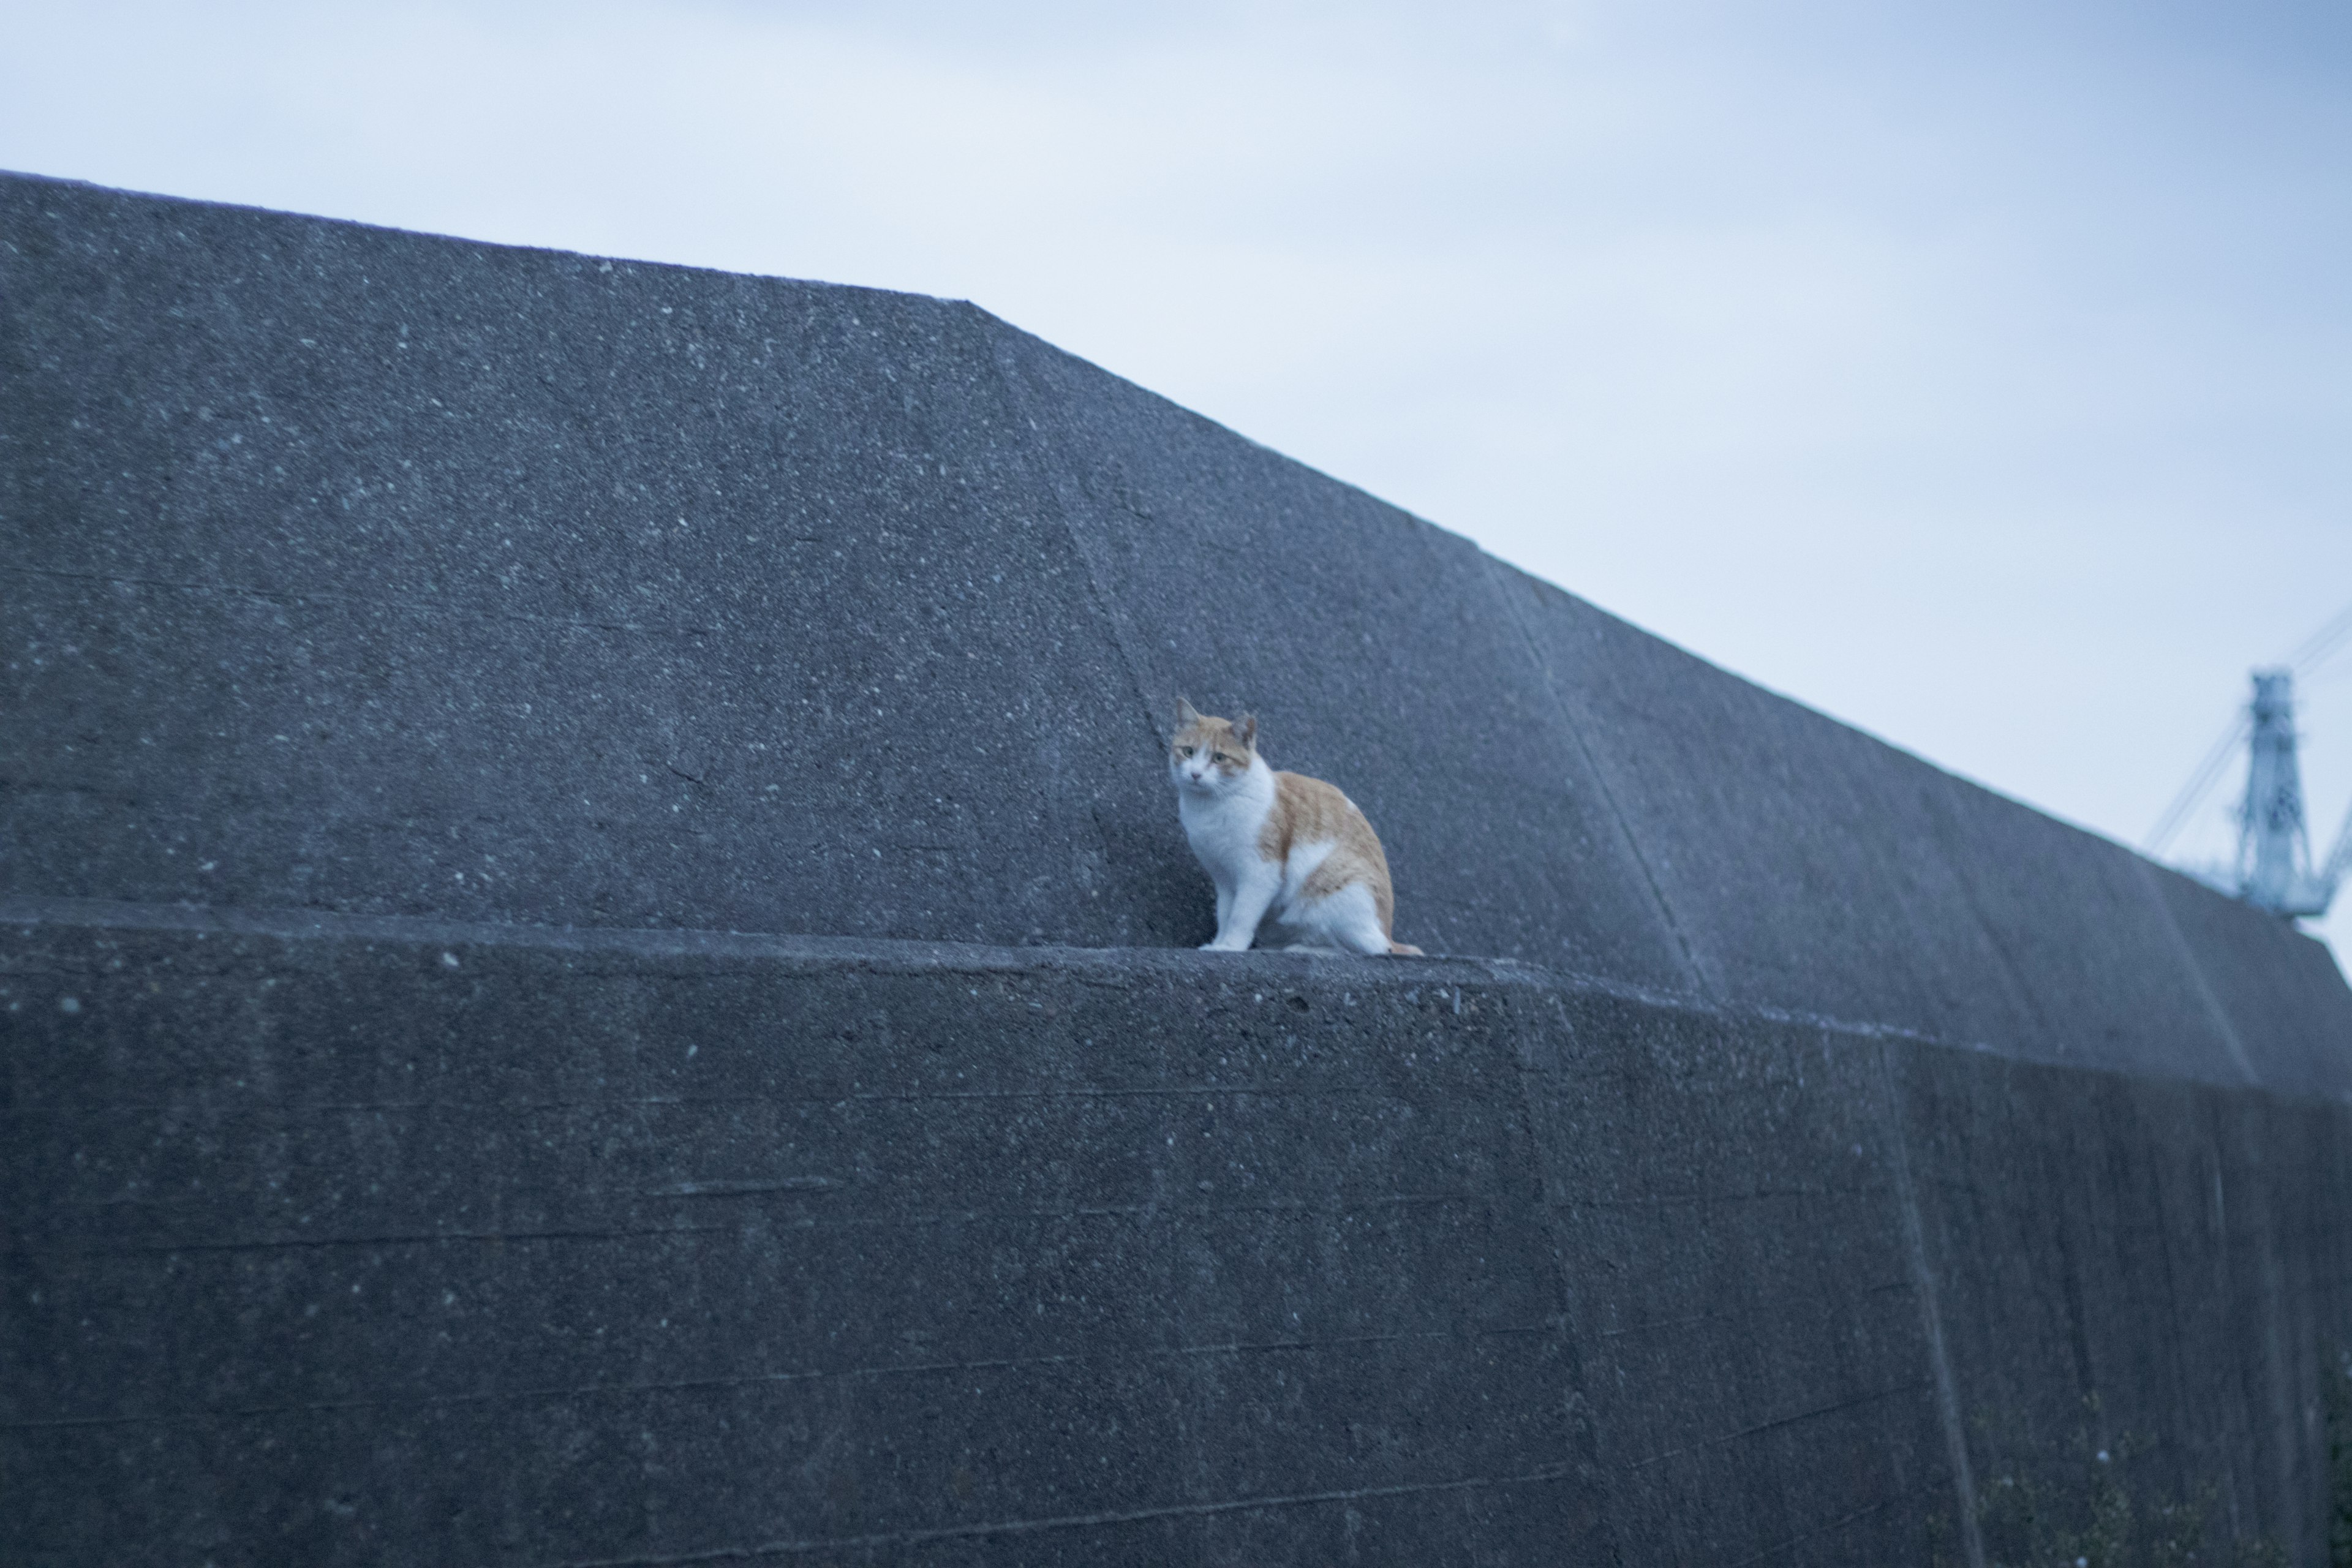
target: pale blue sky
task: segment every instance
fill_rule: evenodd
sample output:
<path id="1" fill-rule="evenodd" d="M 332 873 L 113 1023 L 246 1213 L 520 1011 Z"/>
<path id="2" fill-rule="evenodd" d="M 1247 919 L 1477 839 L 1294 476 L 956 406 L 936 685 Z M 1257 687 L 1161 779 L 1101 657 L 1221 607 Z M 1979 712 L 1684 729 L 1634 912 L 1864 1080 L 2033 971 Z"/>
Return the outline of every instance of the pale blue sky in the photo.
<path id="1" fill-rule="evenodd" d="M 2137 841 L 2240 700 L 2247 667 L 2282 654 L 2352 597 L 2352 6 L 1755 4 L 1000 5 L 41 5 L 0 2 L 0 166 L 475 237 L 959 296 L 1446 527 L 1707 657 L 2012 795 L 2126 841 Z M 2352 652 L 2309 688 L 2307 781 L 2323 842 L 2352 793 Z M 2218 853 L 2229 832 L 2217 806 L 2181 847 Z"/>

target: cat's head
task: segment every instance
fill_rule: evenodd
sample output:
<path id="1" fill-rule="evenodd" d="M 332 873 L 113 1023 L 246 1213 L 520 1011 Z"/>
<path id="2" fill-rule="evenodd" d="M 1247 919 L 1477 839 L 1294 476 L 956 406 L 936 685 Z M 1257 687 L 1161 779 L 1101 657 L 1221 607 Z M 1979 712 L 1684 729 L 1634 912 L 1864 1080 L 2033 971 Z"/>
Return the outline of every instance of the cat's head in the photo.
<path id="1" fill-rule="evenodd" d="M 1198 713 L 1186 700 L 1179 698 L 1176 715 L 1177 728 L 1171 741 L 1170 765 L 1171 780 L 1179 789 L 1212 794 L 1233 786 L 1248 774 L 1254 759 L 1257 725 L 1254 716 L 1245 715 L 1238 725 L 1224 719 Z"/>

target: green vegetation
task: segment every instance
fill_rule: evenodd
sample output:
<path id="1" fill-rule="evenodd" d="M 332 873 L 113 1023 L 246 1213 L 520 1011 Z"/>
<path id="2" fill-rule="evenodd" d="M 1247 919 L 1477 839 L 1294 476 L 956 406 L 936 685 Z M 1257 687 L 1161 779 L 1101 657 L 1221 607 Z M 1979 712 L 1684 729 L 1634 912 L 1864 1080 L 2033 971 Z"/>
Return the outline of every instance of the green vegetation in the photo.
<path id="1" fill-rule="evenodd" d="M 2352 1351 L 2337 1349 L 2325 1376 L 2325 1405 L 2328 1461 L 2328 1542 L 2330 1568 L 2352 1568 Z"/>
<path id="2" fill-rule="evenodd" d="M 2063 1460 L 2028 1471 L 2021 1466 L 2000 1467 L 1979 1489 L 1976 1510 L 1988 1568 L 2288 1568 L 2285 1550 L 2266 1535 L 2219 1539 L 2218 1485 L 2209 1481 L 2184 1498 L 2153 1486 L 2135 1461 L 2147 1457 L 2152 1445 L 2129 1434 L 2102 1445 L 2094 1433 L 2100 1406 L 2095 1394 L 2084 1401 L 2084 1420 L 2073 1435 Z M 1936 1568 L 1962 1561 L 1948 1520 L 1937 1531 Z M 2339 1478 L 2352 1468 L 2352 1429 L 2347 1429 L 2336 1460 Z M 2336 1563 L 2352 1568 L 2338 1546 Z"/>

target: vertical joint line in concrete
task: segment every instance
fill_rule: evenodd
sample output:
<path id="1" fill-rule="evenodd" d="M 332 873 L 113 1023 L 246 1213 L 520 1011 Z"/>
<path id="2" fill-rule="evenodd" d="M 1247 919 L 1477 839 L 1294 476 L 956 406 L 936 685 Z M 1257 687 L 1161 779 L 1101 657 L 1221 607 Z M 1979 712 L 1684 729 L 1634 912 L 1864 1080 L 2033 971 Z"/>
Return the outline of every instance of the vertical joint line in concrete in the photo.
<path id="1" fill-rule="evenodd" d="M 1106 626 L 1126 673 L 1148 732 L 1156 745 L 1165 740 L 1160 730 L 1160 716 L 1144 682 L 1141 668 L 1132 647 L 1132 629 L 1109 588 L 1100 550 L 1082 524 L 1063 483 L 1064 468 L 1057 462 L 1043 426 L 1036 423 L 1034 403 L 1025 379 L 1008 362 L 1010 351 L 1002 335 L 1018 331 L 976 307 L 967 306 L 980 320 L 988 342 L 990 360 L 1010 406 L 1032 426 L 1026 447 L 1038 468 L 1041 490 L 1051 497 L 1085 572 L 1089 596 Z"/>
<path id="2" fill-rule="evenodd" d="M 1569 1385 L 1560 1401 L 1568 1419 L 1567 1452 L 1561 1457 L 1571 1470 L 1581 1469 L 1578 1447 L 1583 1444 L 1592 1465 L 1591 1483 L 1604 1494 L 1601 1527 L 1610 1548 L 1608 1562 L 1614 1566 L 1626 1561 L 1619 1535 L 1613 1481 L 1601 1447 L 1601 1435 L 1587 1390 L 1586 1363 L 1578 1339 L 1566 1254 L 1559 1233 L 1560 1202 L 1555 1187 L 1535 1099 L 1538 1084 L 1547 1076 L 1536 1056 L 1538 1041 L 1528 1037 L 1541 1026 L 1523 1016 L 1510 1046 L 1519 1089 L 1517 1106 L 1552 1266 L 1552 1286 L 1559 1339 Z M 1564 1052 L 1573 1043 L 1574 1026 L 1558 993 L 1547 987 L 1544 994 Z"/>
<path id="3" fill-rule="evenodd" d="M 1598 757 L 1585 739 L 1581 727 L 1570 721 L 1567 724 L 1571 742 L 1584 758 L 1612 823 L 1615 826 L 1665 925 L 1679 948 L 1692 981 L 1701 997 L 1718 1004 L 1724 999 L 1710 981 L 1664 892 L 1627 817 L 1615 798 Z M 1499 590 L 1545 687 L 1564 720 L 1570 719 L 1569 709 L 1550 665 L 1528 622 L 1526 610 L 1516 602 L 1515 584 L 1505 583 Z M 1497 572 L 1518 575 L 1515 570 L 1487 556 L 1490 581 Z"/>
<path id="4" fill-rule="evenodd" d="M 2144 858 L 2134 855 L 2140 877 L 2179 953 L 2188 974 L 2233 1062 L 2248 1085 L 2261 1087 L 2261 1082 L 2232 1019 L 2211 987 L 2204 967 L 2179 921 L 2160 883 L 2157 881 L 2158 868 Z"/>
<path id="5" fill-rule="evenodd" d="M 1926 807 L 1937 847 L 1941 851 L 1961 890 L 1966 910 L 2035 1028 L 2044 1039 L 2059 1037 L 2043 1006 L 2042 995 L 2020 965 L 1995 921 L 1988 917 L 1972 862 L 1975 852 L 1958 839 L 1947 789 L 1939 788 L 1925 795 Z"/>
<path id="6" fill-rule="evenodd" d="M 1943 1429 L 1957 1499 L 1957 1512 L 1964 1553 L 1969 1568 L 1985 1568 L 1986 1560 L 1976 1507 L 1976 1490 L 1956 1385 L 1945 1342 L 1936 1283 L 1927 1254 L 1923 1223 L 1910 1165 L 1901 1103 L 1890 1056 L 1898 1043 L 1883 1039 L 1874 1043 L 1880 1085 L 1881 1110 L 1906 1251 L 1931 1361 L 1938 1414 Z"/>

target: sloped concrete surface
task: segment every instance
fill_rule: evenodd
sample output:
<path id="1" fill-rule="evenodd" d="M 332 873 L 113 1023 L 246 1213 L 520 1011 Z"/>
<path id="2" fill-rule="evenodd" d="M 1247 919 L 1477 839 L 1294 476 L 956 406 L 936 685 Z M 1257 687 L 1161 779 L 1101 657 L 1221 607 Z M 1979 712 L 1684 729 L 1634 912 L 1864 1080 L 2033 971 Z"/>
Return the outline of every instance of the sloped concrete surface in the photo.
<path id="1" fill-rule="evenodd" d="M 0 1558 L 11 1562 L 1971 1563 L 1989 1561 L 1971 1503 L 2008 1487 L 2080 1502 L 2094 1451 L 2125 1456 L 2134 1497 L 2196 1500 L 2220 1533 L 2324 1552 L 2326 1360 L 2352 1337 L 2352 998 L 2326 952 L 2286 926 L 1718 670 L 1385 505 L 957 302 L 499 247 L 0 175 Z M 1461 957 L 1377 964 L 1196 954 L 1211 910 L 1167 799 L 1157 726 L 1176 694 L 1261 715 L 1274 760 L 1341 783 L 1390 846 L 1402 939 Z"/>
<path id="2" fill-rule="evenodd" d="M 1391 850 L 1404 940 L 1699 995 L 1893 1025 L 2021 1056 L 2352 1097 L 2352 1000 L 2322 949 L 2273 922 L 1703 664 L 1380 501 L 1270 452 L 958 302 L 494 247 L 6 176 L 0 189 L 0 499 L 11 724 L 0 732 L 0 886 L 12 892 L 458 918 L 1072 945 L 1177 945 L 1206 938 L 1209 902 L 1179 838 L 1156 758 L 1172 697 L 1260 714 L 1276 763 L 1335 779 L 1364 805 Z"/>

